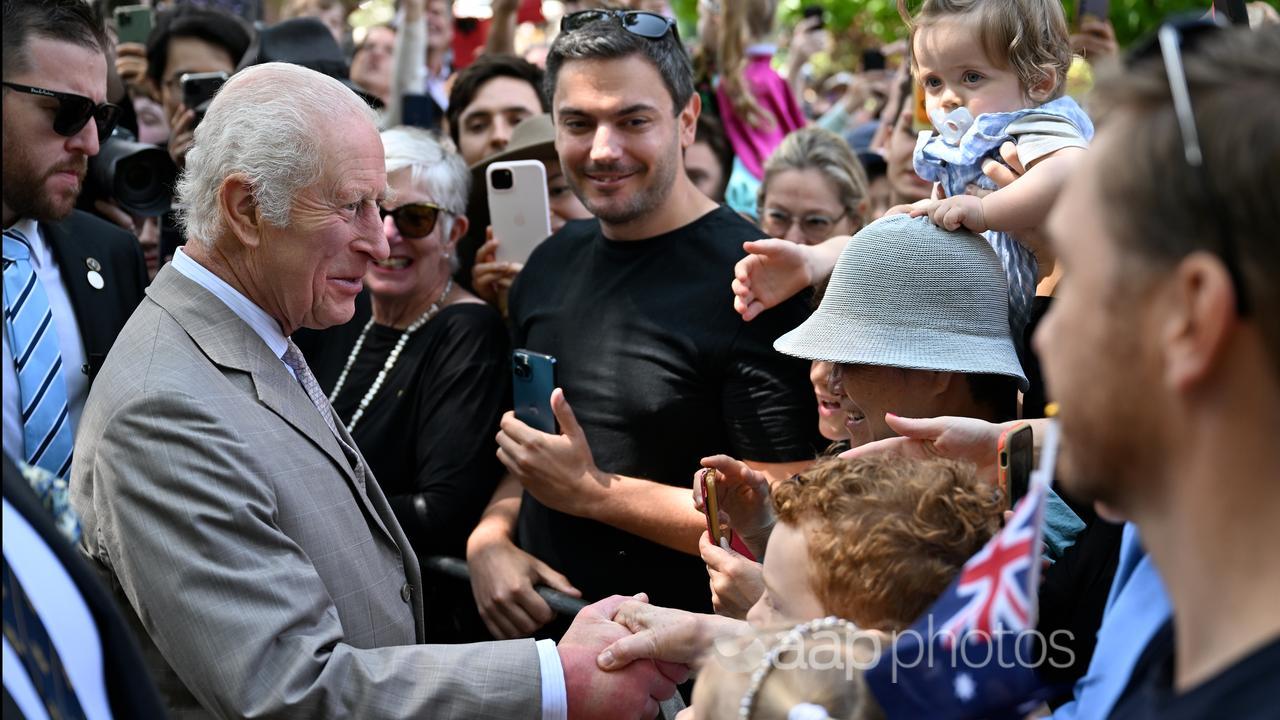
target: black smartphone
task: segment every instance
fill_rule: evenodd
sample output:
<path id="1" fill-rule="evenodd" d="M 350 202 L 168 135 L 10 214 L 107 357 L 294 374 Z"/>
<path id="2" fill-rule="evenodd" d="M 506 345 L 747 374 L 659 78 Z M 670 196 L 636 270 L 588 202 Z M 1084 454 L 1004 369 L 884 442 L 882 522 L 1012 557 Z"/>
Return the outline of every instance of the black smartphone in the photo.
<path id="1" fill-rule="evenodd" d="M 516 418 L 534 428 L 547 433 L 558 433 L 558 426 L 550 402 L 551 393 L 557 387 L 556 372 L 556 359 L 552 356 L 517 348 L 512 354 L 512 365 L 514 412 Z"/>
<path id="2" fill-rule="evenodd" d="M 196 111 L 196 120 L 193 127 L 201 120 L 210 103 L 217 92 L 229 77 L 227 73 L 219 71 L 204 73 L 185 73 L 180 78 L 182 93 L 183 103 L 187 108 Z"/>
<path id="3" fill-rule="evenodd" d="M 1077 0 L 1076 27 L 1079 27 L 1081 19 L 1086 16 L 1091 16 L 1104 21 L 1109 18 L 1109 4 L 1110 0 Z"/>
<path id="4" fill-rule="evenodd" d="M 818 18 L 818 22 L 810 28 L 810 31 L 821 29 L 825 26 L 825 9 L 819 5 L 809 5 L 803 8 L 802 14 L 804 19 L 814 18 Z"/>
<path id="5" fill-rule="evenodd" d="M 1032 427 L 1026 423 L 1019 423 L 1004 432 L 999 439 L 998 448 L 999 483 L 1009 497 L 1009 507 L 1013 508 L 1019 500 L 1027 494 L 1031 472 L 1033 467 L 1034 447 Z"/>
<path id="6" fill-rule="evenodd" d="M 869 49 L 862 52 L 862 70 L 866 72 L 886 69 L 886 59 L 883 53 L 878 49 Z"/>
<path id="7" fill-rule="evenodd" d="M 402 125 L 433 130 L 440 130 L 440 123 L 443 113 L 440 107 L 431 96 L 424 94 L 403 94 L 402 99 Z"/>
<path id="8" fill-rule="evenodd" d="M 113 12 L 114 19 L 119 43 L 132 43 L 145 44 L 153 26 L 154 12 L 153 8 L 143 5 L 131 5 L 116 8 Z"/>

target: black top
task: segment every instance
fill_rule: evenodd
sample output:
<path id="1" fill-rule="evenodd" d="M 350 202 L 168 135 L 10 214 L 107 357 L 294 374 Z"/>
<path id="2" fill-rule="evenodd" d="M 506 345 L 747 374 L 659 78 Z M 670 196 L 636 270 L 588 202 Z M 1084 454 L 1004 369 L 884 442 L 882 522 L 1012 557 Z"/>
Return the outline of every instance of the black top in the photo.
<path id="1" fill-rule="evenodd" d="M 595 462 L 600 469 L 689 489 L 701 457 L 718 453 L 764 462 L 811 460 L 825 442 L 815 434 L 815 408 L 808 376 L 809 363 L 773 351 L 773 340 L 800 324 L 809 314 L 807 292 L 745 323 L 732 307 L 733 265 L 744 256 L 742 242 L 759 238 L 762 232 L 722 206 L 686 226 L 652 239 L 619 242 L 605 239 L 596 220 L 572 222 L 538 247 L 514 284 L 509 299 L 515 346 L 556 356 L 558 380 L 589 442 Z M 565 575 L 590 601 L 615 593 L 648 592 L 654 604 L 709 612 L 709 582 L 702 560 L 592 521 L 553 511 L 525 493 L 519 521 L 520 545 Z"/>
<path id="2" fill-rule="evenodd" d="M 509 348 L 507 331 L 498 313 L 485 304 L 461 303 L 448 306 L 409 338 L 396 363 L 352 433 L 419 557 L 443 553 L 462 556 L 466 539 L 492 495 L 503 469 L 496 458 L 496 435 L 501 414 L 509 405 Z M 340 418 L 348 424 L 402 334 L 401 330 L 374 324 L 333 407 Z M 330 336 L 311 356 L 319 355 L 316 373 L 324 389 L 330 393 L 358 335 L 349 324 L 343 334 Z"/>
<path id="3" fill-rule="evenodd" d="M 1234 720 L 1274 720 L 1280 716 L 1276 698 L 1277 680 L 1280 676 L 1280 637 L 1272 639 L 1212 678 L 1203 682 L 1188 692 L 1178 693 L 1173 688 L 1174 664 L 1174 627 L 1171 619 L 1152 639 L 1135 667 L 1128 686 L 1110 715 L 1113 720 L 1171 720 L 1211 718 L 1230 718 Z"/>

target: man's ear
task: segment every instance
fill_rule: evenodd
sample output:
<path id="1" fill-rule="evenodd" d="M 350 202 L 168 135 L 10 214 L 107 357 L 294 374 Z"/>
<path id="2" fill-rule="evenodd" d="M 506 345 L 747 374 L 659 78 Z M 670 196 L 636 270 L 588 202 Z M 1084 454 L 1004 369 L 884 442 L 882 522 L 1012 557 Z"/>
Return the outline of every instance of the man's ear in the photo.
<path id="1" fill-rule="evenodd" d="M 254 197 L 249 179 L 244 175 L 237 173 L 226 177 L 219 188 L 218 197 L 219 207 L 228 230 L 243 245 L 248 248 L 257 248 L 261 241 L 261 228 L 263 221 Z"/>
<path id="2" fill-rule="evenodd" d="M 1218 257 L 1203 251 L 1190 254 L 1179 262 L 1170 279 L 1166 296 L 1158 301 L 1164 309 L 1160 337 L 1166 383 L 1177 390 L 1185 391 L 1203 381 L 1223 359 L 1233 332 L 1238 323 L 1236 289 L 1226 268 Z"/>
<path id="3" fill-rule="evenodd" d="M 695 91 L 677 118 L 679 125 L 679 135 L 681 150 L 686 149 L 694 143 L 696 135 L 697 120 L 701 112 L 701 96 Z"/>
<path id="4" fill-rule="evenodd" d="M 1043 103 L 1048 101 L 1054 90 L 1059 85 L 1059 79 L 1056 70 L 1049 68 L 1043 69 L 1040 77 L 1034 85 L 1028 89 L 1028 97 L 1032 100 L 1038 103 Z"/>

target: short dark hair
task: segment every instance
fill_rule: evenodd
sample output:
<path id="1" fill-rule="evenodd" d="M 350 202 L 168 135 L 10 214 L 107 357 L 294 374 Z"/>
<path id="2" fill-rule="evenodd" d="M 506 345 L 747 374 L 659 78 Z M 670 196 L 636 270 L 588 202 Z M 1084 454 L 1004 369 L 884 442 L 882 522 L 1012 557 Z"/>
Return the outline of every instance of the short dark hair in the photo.
<path id="1" fill-rule="evenodd" d="M 105 53 L 109 43 L 100 17 L 94 8 L 82 0 L 3 0 L 3 76 L 7 78 L 28 68 L 27 46 L 30 38 L 36 36 L 77 45 Z"/>
<path id="2" fill-rule="evenodd" d="M 985 411 L 985 415 L 981 419 L 996 423 L 1017 419 L 1018 379 L 1004 375 L 971 373 L 965 375 L 971 396 L 977 405 Z"/>
<path id="3" fill-rule="evenodd" d="M 668 32 L 658 39 L 651 39 L 634 34 L 624 29 L 615 19 L 611 18 L 590 23 L 570 32 L 562 32 L 551 46 L 546 61 L 545 93 L 549 103 L 553 99 L 561 66 L 568 60 L 609 60 L 639 55 L 645 58 L 658 70 L 673 100 L 673 115 L 679 115 L 695 92 L 692 67 L 688 53 L 673 32 Z"/>
<path id="4" fill-rule="evenodd" d="M 460 138 L 460 117 L 467 107 L 473 102 L 481 87 L 494 78 L 509 77 L 529 83 L 538 96 L 543 112 L 548 111 L 548 99 L 542 95 L 543 70 L 518 56 L 503 54 L 483 54 L 456 75 L 450 94 L 446 115 L 451 139 L 457 146 Z"/>
<path id="5" fill-rule="evenodd" d="M 159 89 L 162 84 L 169 47 L 169 41 L 176 38 L 194 38 L 223 49 L 227 52 L 234 64 L 238 64 L 251 44 L 252 36 L 250 29 L 238 18 L 217 10 L 187 5 L 180 5 L 172 9 L 157 14 L 156 23 L 147 40 L 147 74 Z"/>

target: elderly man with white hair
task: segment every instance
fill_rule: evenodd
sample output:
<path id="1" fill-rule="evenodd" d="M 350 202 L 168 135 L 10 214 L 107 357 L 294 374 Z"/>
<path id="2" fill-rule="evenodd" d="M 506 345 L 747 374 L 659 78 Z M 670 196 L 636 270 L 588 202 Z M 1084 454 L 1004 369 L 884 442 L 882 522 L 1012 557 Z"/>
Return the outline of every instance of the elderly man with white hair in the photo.
<path id="1" fill-rule="evenodd" d="M 678 668 L 643 667 L 631 674 L 599 673 L 595 653 L 627 631 L 609 621 L 620 597 L 584 609 L 559 645 L 529 640 L 457 646 L 424 645 L 423 593 L 417 559 L 373 474 L 288 336 L 300 327 L 321 328 L 349 321 L 368 266 L 390 255 L 377 207 L 388 191 L 383 150 L 371 111 L 339 82 L 300 67 L 268 63 L 237 74 L 221 91 L 198 128 L 178 190 L 189 242 L 159 274 L 118 339 L 88 400 L 72 472 L 73 506 L 83 516 L 83 549 L 102 567 L 133 612 L 169 707 L 184 717 L 536 718 L 650 716 L 682 676 Z"/>

